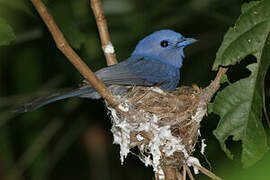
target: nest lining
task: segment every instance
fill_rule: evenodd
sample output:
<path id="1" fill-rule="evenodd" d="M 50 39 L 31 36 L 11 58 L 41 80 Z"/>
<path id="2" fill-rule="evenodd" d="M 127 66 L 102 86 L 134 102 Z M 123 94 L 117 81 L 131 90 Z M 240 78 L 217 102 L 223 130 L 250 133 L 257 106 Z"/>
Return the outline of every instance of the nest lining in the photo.
<path id="1" fill-rule="evenodd" d="M 159 179 L 164 179 L 164 168 L 169 166 L 179 169 L 185 164 L 190 165 L 193 163 L 198 163 L 191 155 L 193 151 L 199 135 L 200 122 L 206 113 L 206 103 L 202 99 L 202 90 L 197 87 L 181 87 L 172 92 L 167 92 L 155 87 L 148 88 L 146 87 L 131 87 L 125 96 L 117 96 L 118 105 L 117 108 L 107 107 L 111 111 L 112 127 L 111 131 L 112 131 L 114 138 L 114 143 L 120 145 L 120 158 L 122 163 L 130 151 L 130 149 L 137 147 L 141 153 L 137 156 L 144 162 L 146 166 L 151 165 L 155 173 L 159 174 Z"/>

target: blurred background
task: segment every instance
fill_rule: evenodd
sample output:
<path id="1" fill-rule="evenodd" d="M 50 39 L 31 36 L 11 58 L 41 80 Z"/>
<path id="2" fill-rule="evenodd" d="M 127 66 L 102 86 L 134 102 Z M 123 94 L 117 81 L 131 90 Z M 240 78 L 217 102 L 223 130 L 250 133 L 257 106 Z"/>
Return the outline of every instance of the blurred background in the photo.
<path id="1" fill-rule="evenodd" d="M 0 46 L 0 178 L 36 180 L 73 179 L 92 179 L 96 180 L 117 179 L 153 179 L 152 167 L 147 167 L 136 157 L 130 154 L 123 165 L 120 165 L 119 146 L 112 144 L 111 126 L 109 117 L 103 101 L 74 98 L 61 101 L 51 104 L 33 112 L 17 115 L 8 111 L 13 107 L 36 97 L 47 95 L 58 90 L 75 87 L 82 81 L 82 77 L 66 59 L 56 47 L 52 38 L 29 0 L 0 0 L 0 18 L 5 20 L 15 30 L 16 38 L 10 46 Z M 196 84 L 204 88 L 214 79 L 216 72 L 210 71 L 217 51 L 228 28 L 232 26 L 240 14 L 242 1 L 238 0 L 159 0 L 103 0 L 102 4 L 107 20 L 112 40 L 115 47 L 118 60 L 123 60 L 129 56 L 139 40 L 156 30 L 165 29 L 171 29 L 181 33 L 185 36 L 200 39 L 197 43 L 184 49 L 186 57 L 181 72 L 181 85 L 189 85 Z M 89 0 L 48 0 L 44 1 L 71 45 L 94 72 L 107 65 L 101 49 L 95 21 L 90 6 Z M 241 165 L 241 143 L 228 140 L 227 144 L 235 155 L 233 160 L 228 159 L 220 148 L 218 143 L 212 133 L 218 122 L 219 117 L 211 114 L 203 120 L 201 127 L 201 134 L 207 145 L 205 156 L 199 153 L 200 143 L 197 147 L 198 151 L 193 155 L 199 158 L 202 165 L 225 179 L 251 179 L 270 180 L 269 166 L 270 160 L 270 153 L 266 154 L 263 159 L 249 169 L 243 169 Z M 246 61 L 229 69 L 229 80 L 233 82 L 249 75 L 246 65 L 255 61 L 252 57 L 247 57 Z M 268 71 L 266 83 L 266 102 L 269 111 L 270 84 Z M 205 175 L 195 175 L 195 179 L 208 179 Z M 266 130 L 269 137 L 269 129 L 263 119 Z"/>

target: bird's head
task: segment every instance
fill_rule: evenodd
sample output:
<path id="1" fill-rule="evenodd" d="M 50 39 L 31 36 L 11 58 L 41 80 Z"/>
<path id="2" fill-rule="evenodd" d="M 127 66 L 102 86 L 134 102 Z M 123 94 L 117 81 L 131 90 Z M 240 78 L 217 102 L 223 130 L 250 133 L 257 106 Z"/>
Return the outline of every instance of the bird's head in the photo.
<path id="1" fill-rule="evenodd" d="M 138 56 L 142 56 L 151 58 L 156 59 L 161 61 L 172 65 L 178 68 L 182 67 L 182 61 L 184 56 L 184 52 L 183 51 L 184 47 L 197 41 L 198 40 L 196 40 L 192 38 L 186 38 L 181 35 L 181 34 L 171 30 L 161 30 L 153 33 L 149 35 L 140 41 L 133 52 L 132 55 Z"/>

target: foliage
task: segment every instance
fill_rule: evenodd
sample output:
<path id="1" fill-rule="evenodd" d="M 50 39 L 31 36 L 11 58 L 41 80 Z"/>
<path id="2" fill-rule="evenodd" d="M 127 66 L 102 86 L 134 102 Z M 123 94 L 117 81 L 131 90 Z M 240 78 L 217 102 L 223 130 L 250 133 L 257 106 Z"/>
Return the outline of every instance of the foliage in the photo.
<path id="1" fill-rule="evenodd" d="M 245 167 L 249 167 L 262 158 L 264 154 L 268 151 L 267 138 L 262 122 L 263 97 L 262 96 L 264 80 L 267 71 L 270 64 L 270 15 L 269 11 L 270 7 L 270 0 L 263 0 L 265 1 L 245 3 L 242 7 L 242 13 L 236 22 L 233 28 L 230 28 L 224 37 L 224 39 L 218 51 L 213 67 L 216 70 L 218 66 L 225 66 L 232 65 L 243 60 L 248 55 L 254 55 L 258 61 L 247 66 L 251 73 L 248 77 L 240 80 L 228 86 L 218 93 L 214 101 L 210 106 L 211 111 L 221 116 L 221 118 L 217 128 L 214 133 L 220 143 L 222 148 L 231 159 L 232 155 L 225 145 L 225 141 L 229 136 L 233 136 L 234 141 L 242 140 L 242 161 Z"/>

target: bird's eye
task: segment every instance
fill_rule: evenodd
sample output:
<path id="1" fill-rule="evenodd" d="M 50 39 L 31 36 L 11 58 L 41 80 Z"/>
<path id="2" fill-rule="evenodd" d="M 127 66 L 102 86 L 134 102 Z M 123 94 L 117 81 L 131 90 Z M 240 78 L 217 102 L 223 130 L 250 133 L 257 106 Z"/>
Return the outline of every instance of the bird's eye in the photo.
<path id="1" fill-rule="evenodd" d="M 164 41 L 161 41 L 160 45 L 163 47 L 167 47 L 168 45 L 168 41 L 166 40 L 162 40 Z"/>

